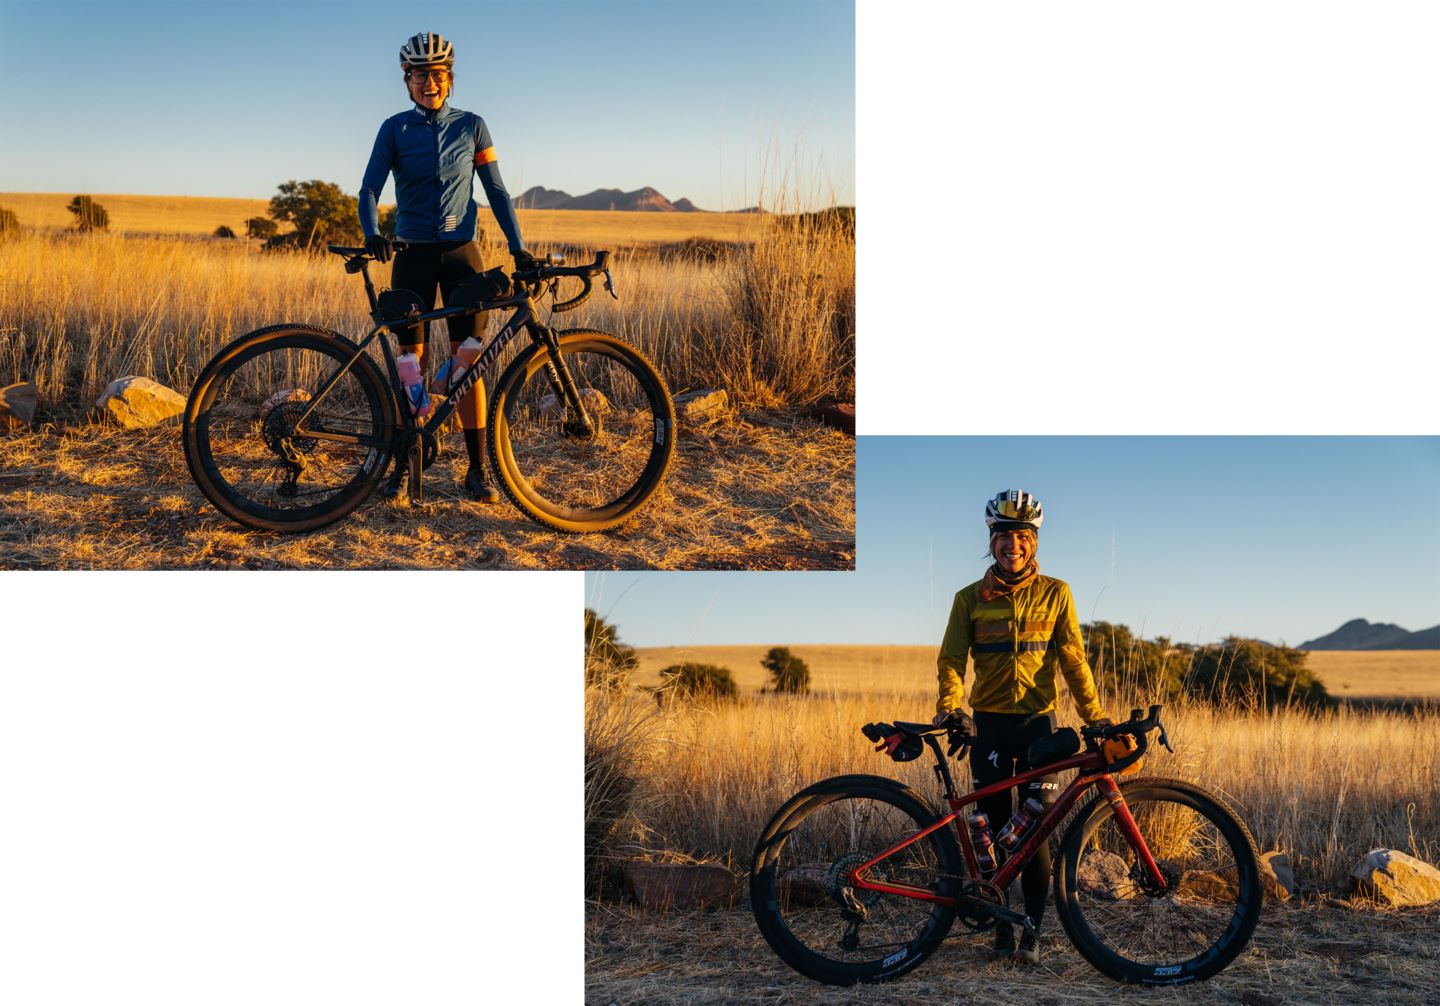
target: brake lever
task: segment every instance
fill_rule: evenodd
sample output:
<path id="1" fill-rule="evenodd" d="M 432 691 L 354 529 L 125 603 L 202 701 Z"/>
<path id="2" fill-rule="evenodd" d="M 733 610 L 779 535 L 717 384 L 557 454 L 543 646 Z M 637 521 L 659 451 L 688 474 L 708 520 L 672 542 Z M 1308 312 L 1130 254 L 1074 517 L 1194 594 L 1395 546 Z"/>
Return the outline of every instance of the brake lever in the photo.
<path id="1" fill-rule="evenodd" d="M 1162 746 L 1173 754 L 1173 749 L 1170 744 L 1165 728 L 1162 722 L 1157 718 L 1157 726 L 1159 734 L 1159 740 Z"/>
<path id="2" fill-rule="evenodd" d="M 618 301 L 619 298 L 614 286 L 610 271 L 607 266 L 603 271 L 605 279 L 605 288 L 612 298 Z"/>

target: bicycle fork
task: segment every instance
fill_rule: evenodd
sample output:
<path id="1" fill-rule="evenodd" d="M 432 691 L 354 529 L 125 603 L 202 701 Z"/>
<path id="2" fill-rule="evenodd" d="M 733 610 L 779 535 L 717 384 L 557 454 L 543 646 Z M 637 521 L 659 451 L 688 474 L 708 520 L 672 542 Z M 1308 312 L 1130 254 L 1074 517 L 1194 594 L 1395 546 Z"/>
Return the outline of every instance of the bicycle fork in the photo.
<path id="1" fill-rule="evenodd" d="M 547 349 L 549 356 L 545 363 L 547 377 L 557 398 L 557 402 L 564 408 L 562 414 L 575 417 L 563 422 L 565 434 L 582 439 L 589 439 L 597 433 L 595 423 L 586 411 L 579 389 L 561 357 L 559 341 L 553 329 L 546 326 L 537 326 L 539 330 L 539 340 Z"/>
<path id="2" fill-rule="evenodd" d="M 1097 786 L 1111 807 L 1122 834 L 1133 850 L 1143 871 L 1138 879 L 1143 890 L 1149 894 L 1158 896 L 1167 892 L 1169 886 L 1150 850 L 1114 778 L 1105 774 L 1098 781 Z"/>

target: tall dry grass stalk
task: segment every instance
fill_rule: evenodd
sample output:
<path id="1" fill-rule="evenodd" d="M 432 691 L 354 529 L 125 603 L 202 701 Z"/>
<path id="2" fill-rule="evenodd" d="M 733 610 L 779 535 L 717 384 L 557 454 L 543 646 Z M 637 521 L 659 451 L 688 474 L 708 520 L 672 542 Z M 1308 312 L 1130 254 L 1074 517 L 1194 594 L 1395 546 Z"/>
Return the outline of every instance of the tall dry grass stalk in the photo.
<path id="1" fill-rule="evenodd" d="M 358 279 L 347 275 L 336 257 L 262 253 L 253 242 L 32 232 L 0 242 L 0 382 L 32 380 L 50 412 L 87 405 L 116 377 L 139 373 L 186 392 L 205 362 L 222 346 L 247 331 L 282 322 L 314 324 L 356 338 L 369 330 L 368 308 Z M 645 248 L 617 253 L 613 267 L 623 299 L 617 302 L 599 292 L 580 311 L 551 318 L 556 327 L 596 327 L 611 330 L 634 342 L 655 361 L 674 390 L 719 384 L 745 406 L 804 405 L 826 396 L 854 397 L 854 241 L 842 228 L 823 223 L 790 226 L 776 219 L 753 228 L 755 243 L 668 256 Z M 571 247 L 571 262 L 595 250 L 583 245 Z M 493 246 L 485 256 L 490 264 L 508 260 Z M 372 270 L 378 286 L 386 285 L 388 269 Z M 445 351 L 439 325 L 430 336 Z"/>
<path id="2" fill-rule="evenodd" d="M 1259 715 L 1192 704 L 1167 706 L 1166 719 L 1175 754 L 1152 747 L 1145 773 L 1187 779 L 1219 792 L 1235 806 L 1262 847 L 1290 851 L 1305 879 L 1338 885 L 1363 853 L 1376 846 L 1395 847 L 1433 863 L 1440 859 L 1440 717 L 1431 712 L 1319 713 L 1292 708 Z M 657 710 L 648 729 L 655 753 L 633 765 L 638 778 L 634 797 L 644 809 L 630 841 L 747 862 L 762 825 L 782 802 L 805 785 L 836 774 L 859 772 L 897 777 L 938 802 L 929 756 L 901 765 L 873 753 L 858 728 L 871 720 L 929 718 L 933 692 L 878 690 L 869 694 L 823 694 L 804 697 L 766 696 L 702 710 L 677 706 Z M 1134 703 L 1128 697 L 1110 702 L 1111 710 L 1124 711 Z M 969 774 L 962 766 L 956 783 L 963 786 Z"/>

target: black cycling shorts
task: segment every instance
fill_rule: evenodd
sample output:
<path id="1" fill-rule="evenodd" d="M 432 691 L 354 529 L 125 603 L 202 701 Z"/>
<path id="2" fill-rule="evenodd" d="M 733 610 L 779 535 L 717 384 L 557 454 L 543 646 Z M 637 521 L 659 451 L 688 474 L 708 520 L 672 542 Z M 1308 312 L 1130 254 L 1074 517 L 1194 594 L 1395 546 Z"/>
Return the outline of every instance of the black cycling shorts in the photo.
<path id="1" fill-rule="evenodd" d="M 428 309 L 434 309 L 438 287 L 442 302 L 448 304 L 451 293 L 459 283 L 468 277 L 484 270 L 483 256 L 476 241 L 416 242 L 396 252 L 391 277 L 391 288 L 409 290 L 418 296 Z M 478 331 L 483 333 L 485 313 L 446 320 L 452 348 Z M 404 349 L 412 348 L 424 341 L 425 333 L 421 325 L 396 330 L 397 340 Z"/>

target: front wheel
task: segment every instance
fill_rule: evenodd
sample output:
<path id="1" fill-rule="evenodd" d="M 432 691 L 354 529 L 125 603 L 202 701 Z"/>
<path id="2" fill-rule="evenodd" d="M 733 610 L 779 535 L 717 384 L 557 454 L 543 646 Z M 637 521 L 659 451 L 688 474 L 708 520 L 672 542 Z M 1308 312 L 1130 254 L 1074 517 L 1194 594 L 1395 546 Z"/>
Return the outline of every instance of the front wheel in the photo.
<path id="1" fill-rule="evenodd" d="M 248 528 L 296 532 L 313 530 L 343 518 L 367 497 L 385 468 L 393 448 L 394 402 L 376 365 L 350 341 L 333 332 L 302 325 L 280 325 L 250 333 L 224 348 L 202 371 L 187 402 L 182 435 L 187 464 L 198 487 L 222 514 Z M 331 387 L 317 402 L 316 398 L 328 383 Z"/>
<path id="2" fill-rule="evenodd" d="M 582 329 L 557 333 L 561 363 L 577 388 L 588 424 L 568 404 L 551 350 L 539 343 L 528 348 L 504 371 L 493 392 L 489 421 L 491 461 L 503 489 L 523 512 L 545 526 L 565 532 L 605 531 L 619 526 L 647 503 L 660 486 L 675 451 L 674 407 L 662 378 L 644 355 L 617 337 L 599 331 Z"/>
<path id="3" fill-rule="evenodd" d="M 1119 981 L 1161 985 L 1179 984 L 1210 978 L 1231 963 L 1249 942 L 1261 912 L 1262 891 L 1254 842 L 1245 826 L 1217 796 L 1189 783 L 1164 779 L 1141 778 L 1120 784 L 1121 796 L 1163 877 L 1164 885 L 1155 886 L 1110 801 L 1098 796 L 1078 812 L 1066 832 L 1055 868 L 1056 905 L 1060 920 L 1079 952 L 1101 972 Z"/>
<path id="4" fill-rule="evenodd" d="M 919 794 L 891 780 L 870 776 L 845 776 L 819 783 L 799 793 L 772 818 L 757 847 L 750 887 L 751 908 L 763 936 L 780 957 L 800 974 L 830 985 L 850 985 L 893 979 L 913 969 L 936 950 L 956 918 L 954 908 L 933 900 L 851 886 L 852 873 L 868 860 L 931 827 L 939 818 Z M 962 872 L 960 853 L 947 828 L 939 828 L 875 863 L 862 874 L 865 880 L 906 886 L 917 893 L 950 899 L 956 895 Z"/>

